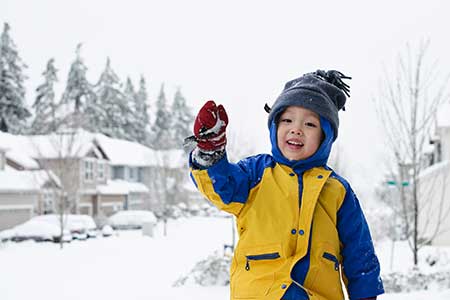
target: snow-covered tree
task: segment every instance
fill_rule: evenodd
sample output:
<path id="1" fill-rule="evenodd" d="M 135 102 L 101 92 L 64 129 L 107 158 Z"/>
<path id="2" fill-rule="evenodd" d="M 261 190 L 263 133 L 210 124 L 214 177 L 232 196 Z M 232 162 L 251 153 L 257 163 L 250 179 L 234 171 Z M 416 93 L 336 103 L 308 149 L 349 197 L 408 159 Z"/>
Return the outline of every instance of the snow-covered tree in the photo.
<path id="1" fill-rule="evenodd" d="M 48 61 L 46 69 L 42 74 L 44 77 L 44 82 L 36 88 L 36 93 L 37 93 L 35 101 L 32 107 L 35 109 L 35 115 L 33 123 L 31 127 L 31 133 L 36 134 L 47 134 L 51 132 L 55 132 L 57 128 L 57 123 L 55 113 L 56 104 L 55 103 L 55 99 L 54 84 L 58 81 L 57 74 L 57 70 L 54 65 L 54 60 L 53 58 Z"/>
<path id="2" fill-rule="evenodd" d="M 135 109 L 135 105 L 134 107 L 136 101 L 137 95 L 135 91 L 135 89 L 130 77 L 127 77 L 126 83 L 125 84 L 124 95 L 126 99 L 126 100 L 133 109 Z"/>
<path id="3" fill-rule="evenodd" d="M 98 122 L 98 130 L 106 135 L 117 138 L 130 139 L 127 133 L 127 128 L 131 128 L 130 120 L 132 113 L 131 109 L 128 107 L 125 96 L 121 89 L 122 86 L 119 78 L 111 67 L 110 59 L 108 57 L 106 66 L 100 77 L 99 82 L 96 84 L 95 89 L 97 97 L 97 113 L 101 114 L 93 117 L 99 117 L 95 120 Z"/>
<path id="4" fill-rule="evenodd" d="M 152 142 L 152 146 L 156 149 L 170 149 L 173 145 L 171 133 L 172 119 L 167 108 L 167 102 L 164 89 L 164 84 L 162 84 L 158 98 L 156 104 L 156 117 L 155 122 L 152 129 L 153 133 Z"/>
<path id="5" fill-rule="evenodd" d="M 87 79 L 86 74 L 88 69 L 85 65 L 81 56 L 81 48 L 82 44 L 81 43 L 77 45 L 76 54 L 76 59 L 72 64 L 69 72 L 66 86 L 65 90 L 63 94 L 61 103 L 66 104 L 73 105 L 75 114 L 77 114 L 83 111 L 86 105 L 90 102 L 95 100 L 94 97 L 95 97 L 92 86 Z"/>
<path id="6" fill-rule="evenodd" d="M 398 192 L 398 201 L 389 203 L 391 207 L 401 220 L 406 238 L 412 251 L 414 266 L 419 262 L 418 255 L 420 248 L 430 243 L 438 233 L 439 225 L 433 234 L 424 231 L 431 218 L 436 218 L 432 214 L 424 213 L 429 211 L 423 209 L 423 203 L 430 207 L 435 204 L 442 208 L 446 199 L 432 199 L 431 189 L 420 200 L 419 188 L 424 178 L 420 173 L 425 169 L 422 160 L 425 155 L 430 133 L 435 125 L 437 111 L 441 103 L 449 99 L 449 75 L 441 76 L 436 63 L 429 60 L 429 41 L 422 41 L 415 50 L 408 45 L 405 52 L 399 56 L 393 70 L 386 74 L 379 96 L 374 99 L 378 114 L 385 130 L 384 143 L 389 147 L 392 159 L 389 165 L 389 174 Z M 434 220 L 438 225 L 442 218 L 448 218 L 448 213 L 443 213 L 438 220 Z"/>
<path id="7" fill-rule="evenodd" d="M 137 106 L 137 95 L 134 86 L 130 78 L 128 76 L 125 84 L 125 88 L 123 92 L 124 98 L 129 110 L 128 114 L 129 113 L 127 125 L 124 129 L 125 130 L 127 139 L 132 141 L 136 141 L 139 134 L 142 129 L 138 123 L 138 117 L 139 112 Z"/>
<path id="8" fill-rule="evenodd" d="M 146 81 L 143 75 L 141 75 L 138 92 L 136 93 L 135 102 L 135 121 L 137 126 L 135 134 L 135 141 L 144 144 L 148 144 L 149 138 L 149 130 L 150 118 L 148 112 L 148 95 L 146 87 Z"/>
<path id="9" fill-rule="evenodd" d="M 141 107 L 145 107 L 145 111 L 144 120 L 148 126 L 150 119 L 148 112 L 149 107 L 148 103 L 149 99 L 148 97 L 147 86 L 145 77 L 142 74 L 141 76 L 137 93 L 138 102 L 143 106 Z"/>
<path id="10" fill-rule="evenodd" d="M 174 99 L 171 110 L 172 112 L 171 116 L 172 120 L 172 132 L 174 144 L 173 144 L 175 148 L 183 149 L 183 140 L 187 137 L 192 134 L 192 125 L 194 117 L 191 111 L 190 107 L 187 106 L 186 100 L 182 94 L 180 88 L 178 88 L 175 94 Z"/>
<path id="11" fill-rule="evenodd" d="M 4 29 L 0 38 L 0 130 L 5 132 L 20 133 L 24 131 L 26 125 L 25 122 L 27 118 L 31 116 L 30 112 L 25 105 L 25 89 L 24 82 L 27 77 L 24 74 L 24 69 L 27 67 L 20 57 L 16 46 L 9 33 L 10 27 L 8 23 L 4 23 Z"/>

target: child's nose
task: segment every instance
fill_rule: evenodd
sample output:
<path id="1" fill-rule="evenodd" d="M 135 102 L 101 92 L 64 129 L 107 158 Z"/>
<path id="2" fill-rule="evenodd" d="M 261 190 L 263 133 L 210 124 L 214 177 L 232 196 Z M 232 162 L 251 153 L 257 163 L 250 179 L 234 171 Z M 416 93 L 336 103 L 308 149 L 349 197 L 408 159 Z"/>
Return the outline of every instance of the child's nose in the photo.
<path id="1" fill-rule="evenodd" d="M 302 136 L 303 134 L 303 130 L 302 132 L 301 128 L 292 128 L 291 130 L 291 134 Z"/>

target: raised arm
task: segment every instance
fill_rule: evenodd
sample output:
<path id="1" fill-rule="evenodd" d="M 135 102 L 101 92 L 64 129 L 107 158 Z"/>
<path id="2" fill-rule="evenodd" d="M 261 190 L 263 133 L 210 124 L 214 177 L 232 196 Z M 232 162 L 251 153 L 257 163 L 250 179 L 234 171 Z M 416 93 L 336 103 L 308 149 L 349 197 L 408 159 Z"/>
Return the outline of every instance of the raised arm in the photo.
<path id="1" fill-rule="evenodd" d="M 258 167 L 260 160 L 260 156 L 247 159 L 235 164 L 228 162 L 225 150 L 226 142 L 226 127 L 228 123 L 228 117 L 224 108 L 221 104 L 217 106 L 213 101 L 208 101 L 200 110 L 195 120 L 194 127 L 194 136 L 187 138 L 198 143 L 196 147 L 191 153 L 189 161 L 191 170 L 191 177 L 199 190 L 204 196 L 220 209 L 227 211 L 233 214 L 238 215 L 247 199 L 250 189 L 255 186 L 262 168 Z"/>

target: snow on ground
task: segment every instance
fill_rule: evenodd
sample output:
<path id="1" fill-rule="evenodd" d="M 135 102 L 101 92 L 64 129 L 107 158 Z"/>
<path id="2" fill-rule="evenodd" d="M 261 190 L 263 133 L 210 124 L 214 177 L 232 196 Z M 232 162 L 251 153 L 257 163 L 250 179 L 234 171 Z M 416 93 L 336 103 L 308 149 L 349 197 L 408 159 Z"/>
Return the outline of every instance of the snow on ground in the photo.
<path id="1" fill-rule="evenodd" d="M 143 235 L 138 231 L 121 231 L 109 238 L 100 238 L 83 241 L 75 241 L 66 245 L 61 251 L 58 244 L 29 242 L 0 244 L 0 300 L 7 300 L 80 300 L 100 299 L 111 300 L 146 300 L 151 299 L 168 300 L 189 299 L 202 300 L 211 299 L 224 300 L 229 299 L 229 287 L 201 287 L 195 286 L 171 287 L 180 276 L 187 274 L 196 263 L 216 251 L 222 251 L 223 245 L 231 243 L 231 218 L 211 218 L 198 217 L 168 222 L 168 235 L 164 238 L 162 224 L 157 225 L 154 239 Z M 403 294 L 389 294 L 378 298 L 386 300 L 409 300 L 430 299 L 437 300 L 450 299 L 450 290 L 442 291 L 435 290 Z M 390 243 L 382 243 L 377 248 L 383 269 L 389 269 Z M 405 269 L 406 260 L 408 255 L 404 245 L 398 245 L 394 253 L 398 264 L 393 267 Z"/>

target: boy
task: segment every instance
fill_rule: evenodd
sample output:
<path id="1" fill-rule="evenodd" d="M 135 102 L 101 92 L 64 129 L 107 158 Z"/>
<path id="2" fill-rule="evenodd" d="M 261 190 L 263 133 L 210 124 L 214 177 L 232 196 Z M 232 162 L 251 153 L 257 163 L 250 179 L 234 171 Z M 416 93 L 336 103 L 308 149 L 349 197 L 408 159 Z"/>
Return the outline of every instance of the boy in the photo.
<path id="1" fill-rule="evenodd" d="M 247 158 L 235 164 L 229 163 L 225 152 L 228 117 L 222 105 L 217 106 L 213 101 L 208 101 L 200 110 L 194 123 L 194 133 L 197 146 L 190 155 L 191 177 L 201 193 L 219 208 L 236 216 L 239 241 L 235 250 L 230 272 L 231 278 L 231 299 L 336 300 L 344 299 L 341 279 L 345 284 L 350 299 L 373 299 L 384 292 L 380 276 L 380 266 L 374 250 L 368 227 L 358 201 L 348 182 L 326 165 L 332 145 L 338 134 L 338 112 L 344 105 L 350 88 L 341 79 L 351 79 L 336 71 L 323 72 L 319 70 L 288 82 L 271 109 L 266 105 L 266 109 L 269 113 L 268 123 L 273 155 L 262 154 Z"/>

